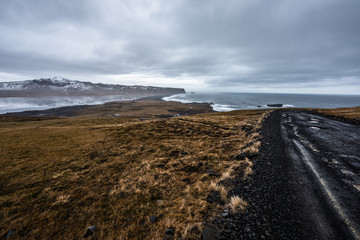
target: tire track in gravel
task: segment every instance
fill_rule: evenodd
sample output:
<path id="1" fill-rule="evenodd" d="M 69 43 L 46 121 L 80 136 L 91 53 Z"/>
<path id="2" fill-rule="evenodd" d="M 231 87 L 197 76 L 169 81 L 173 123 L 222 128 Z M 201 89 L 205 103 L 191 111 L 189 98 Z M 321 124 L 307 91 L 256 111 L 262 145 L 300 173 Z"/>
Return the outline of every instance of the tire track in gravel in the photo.
<path id="1" fill-rule="evenodd" d="M 209 233 L 205 239 L 359 239 L 360 205 L 359 185 L 360 167 L 360 127 L 331 119 L 317 114 L 302 110 L 278 110 L 271 113 L 264 123 L 261 130 L 262 140 L 259 156 L 253 160 L 254 165 L 253 169 L 254 173 L 250 178 L 244 181 L 240 177 L 233 180 L 233 189 L 229 195 L 238 195 L 248 202 L 249 206 L 245 213 L 230 214 L 225 217 L 216 218 L 209 221 L 206 228 Z"/>

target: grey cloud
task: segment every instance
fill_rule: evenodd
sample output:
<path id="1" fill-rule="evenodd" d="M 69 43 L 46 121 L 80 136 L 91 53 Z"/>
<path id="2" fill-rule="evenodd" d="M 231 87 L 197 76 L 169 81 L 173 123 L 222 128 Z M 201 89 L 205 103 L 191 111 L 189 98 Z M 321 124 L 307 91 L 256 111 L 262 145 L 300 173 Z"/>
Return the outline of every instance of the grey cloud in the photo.
<path id="1" fill-rule="evenodd" d="M 91 15 L 91 3 L 84 0 L 70 1 L 72 0 L 56 0 L 52 1 L 36 0 L 29 1 L 23 0 L 13 0 L 9 1 L 3 0 L 0 3 L 1 6 L 0 11 L 0 19 L 1 23 L 6 23 L 13 24 L 12 26 L 20 25 L 29 26 L 33 25 L 34 31 L 37 26 L 42 26 L 49 23 L 56 22 L 65 22 L 69 23 L 84 22 L 90 19 Z"/>
<path id="2" fill-rule="evenodd" d="M 360 87 L 360 25 L 357 20 L 360 15 L 360 0 L 317 0 L 290 1 L 280 0 L 269 1 L 259 0 L 237 1 L 175 1 L 117 1 L 113 0 L 95 1 L 73 1 L 67 0 L 50 1 L 0 0 L 0 72 L 15 73 L 64 72 L 65 76 L 70 74 L 89 76 L 93 74 L 116 75 L 137 73 L 162 75 L 171 78 L 177 78 L 186 75 L 195 79 L 202 79 L 208 87 L 237 86 L 260 84 L 270 87 L 280 85 L 289 86 L 320 87 L 331 82 Z"/>

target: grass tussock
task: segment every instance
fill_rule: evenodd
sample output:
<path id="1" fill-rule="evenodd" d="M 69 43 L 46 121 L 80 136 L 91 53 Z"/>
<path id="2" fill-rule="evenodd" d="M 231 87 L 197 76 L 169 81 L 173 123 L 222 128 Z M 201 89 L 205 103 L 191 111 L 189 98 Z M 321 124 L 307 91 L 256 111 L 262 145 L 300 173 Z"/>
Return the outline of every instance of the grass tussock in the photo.
<path id="1" fill-rule="evenodd" d="M 7 118 L 0 125 L 0 193 L 0 236 L 4 235 L 9 229 L 15 229 L 16 233 L 12 238 L 51 239 L 77 239 L 83 236 L 87 227 L 93 225 L 98 227 L 93 239 L 162 239 L 167 228 L 175 228 L 175 238 L 196 239 L 201 231 L 204 217 L 211 215 L 218 206 L 207 202 L 207 196 L 211 190 L 219 191 L 224 201 L 232 208 L 241 210 L 245 205 L 236 199 L 229 198 L 226 187 L 220 183 L 232 178 L 242 170 L 244 176 L 250 176 L 252 164 L 250 160 L 234 160 L 240 149 L 248 148 L 255 152 L 259 145 L 256 130 L 260 125 L 266 111 L 237 111 L 226 113 L 213 113 L 167 119 L 160 119 L 141 121 L 131 118 L 76 118 L 29 120 L 24 118 L 18 121 Z M 150 216 L 156 216 L 156 222 L 150 222 Z"/>
<path id="2" fill-rule="evenodd" d="M 248 176 L 253 174 L 253 169 L 252 171 L 253 164 L 247 157 L 244 162 L 245 167 L 243 173 L 243 178 L 245 181 L 248 177 Z"/>
<path id="3" fill-rule="evenodd" d="M 244 200 L 237 196 L 232 196 L 230 199 L 229 203 L 228 205 L 232 212 L 234 213 L 241 212 L 245 211 L 248 205 Z"/>
<path id="4" fill-rule="evenodd" d="M 212 181 L 209 186 L 209 190 L 218 191 L 220 193 L 221 199 L 225 202 L 229 201 L 228 200 L 228 191 L 225 186 L 222 185 L 217 182 L 221 180 L 220 179 L 217 181 Z"/>

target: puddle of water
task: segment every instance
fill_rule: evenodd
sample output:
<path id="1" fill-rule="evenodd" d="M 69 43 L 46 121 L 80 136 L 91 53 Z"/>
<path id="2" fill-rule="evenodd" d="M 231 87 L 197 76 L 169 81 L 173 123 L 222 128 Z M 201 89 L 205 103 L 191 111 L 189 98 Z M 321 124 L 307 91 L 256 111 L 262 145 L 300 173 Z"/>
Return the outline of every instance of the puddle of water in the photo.
<path id="1" fill-rule="evenodd" d="M 345 175 L 352 176 L 356 176 L 356 174 L 354 174 L 354 173 L 350 171 L 345 169 L 341 169 L 340 171 Z"/>
<path id="2" fill-rule="evenodd" d="M 308 146 L 313 152 L 319 152 L 319 150 L 314 146 L 306 139 L 299 134 L 297 130 L 297 128 L 295 125 L 293 129 L 294 131 L 294 133 L 304 145 Z"/>
<path id="3" fill-rule="evenodd" d="M 360 235 L 356 227 L 355 228 L 352 222 L 344 211 L 342 207 L 339 203 L 336 196 L 334 195 L 332 191 L 329 187 L 328 183 L 325 178 L 321 175 L 321 173 L 317 167 L 314 163 L 314 161 L 309 153 L 301 143 L 295 140 L 293 140 L 294 143 L 296 147 L 300 150 L 301 154 L 302 155 L 305 162 L 309 167 L 321 185 L 332 205 L 340 216 L 349 229 L 353 235 L 354 239 L 360 239 Z"/>
<path id="4" fill-rule="evenodd" d="M 360 185 L 356 183 L 355 183 L 352 181 L 346 180 L 348 179 L 344 179 L 342 180 L 351 186 L 351 187 L 356 188 L 354 189 L 360 192 Z"/>
<path id="5" fill-rule="evenodd" d="M 323 158 L 325 162 L 336 165 L 339 165 L 339 162 L 337 160 L 333 159 L 328 159 L 324 157 L 325 158 Z"/>
<path id="6" fill-rule="evenodd" d="M 337 160 L 333 159 L 332 158 L 332 162 L 335 164 L 339 165 L 340 164 Z"/>
<path id="7" fill-rule="evenodd" d="M 339 155 L 340 157 L 350 159 L 356 160 L 360 161 L 360 157 L 352 155 Z"/>
<path id="8" fill-rule="evenodd" d="M 360 185 L 354 184 L 353 183 L 353 187 L 360 192 Z"/>
<path id="9" fill-rule="evenodd" d="M 319 124 L 319 122 L 317 121 L 309 121 L 309 123 L 315 124 Z"/>
<path id="10" fill-rule="evenodd" d="M 308 146 L 315 152 L 319 152 L 319 150 L 311 144 L 309 142 Z"/>

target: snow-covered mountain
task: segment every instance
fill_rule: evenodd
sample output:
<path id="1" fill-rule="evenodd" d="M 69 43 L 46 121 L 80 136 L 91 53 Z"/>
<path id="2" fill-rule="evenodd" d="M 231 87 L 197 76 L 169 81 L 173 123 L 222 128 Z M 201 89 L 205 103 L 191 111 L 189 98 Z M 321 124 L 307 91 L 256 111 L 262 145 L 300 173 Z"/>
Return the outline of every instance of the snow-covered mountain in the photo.
<path id="1" fill-rule="evenodd" d="M 108 84 L 85 82 L 67 79 L 58 77 L 52 78 L 44 78 L 31 80 L 10 82 L 0 82 L 0 97 L 27 97 L 50 96 L 96 96 L 113 95 L 136 96 L 170 95 L 175 94 L 185 93 L 185 90 L 180 88 L 167 88 L 147 86 L 131 86 Z"/>

